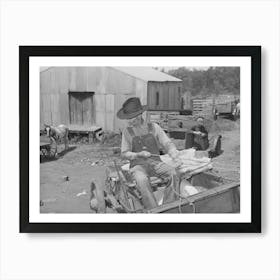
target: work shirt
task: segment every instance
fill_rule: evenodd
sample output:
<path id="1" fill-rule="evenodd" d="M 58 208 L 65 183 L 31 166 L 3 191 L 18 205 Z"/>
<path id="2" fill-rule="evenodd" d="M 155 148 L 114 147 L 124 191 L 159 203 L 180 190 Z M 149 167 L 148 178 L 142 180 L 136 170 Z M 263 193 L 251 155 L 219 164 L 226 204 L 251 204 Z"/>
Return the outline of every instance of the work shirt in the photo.
<path id="1" fill-rule="evenodd" d="M 154 135 L 158 145 L 158 147 L 162 146 L 165 150 L 167 153 L 173 144 L 174 145 L 172 142 L 163 130 L 158 124 L 154 123 L 153 124 L 153 135 Z M 130 151 L 131 153 L 132 149 L 132 138 L 127 129 L 126 127 L 123 132 L 122 136 L 121 151 L 122 153 Z M 147 124 L 141 124 L 143 125 L 133 127 L 133 130 L 136 136 L 140 136 L 148 134 L 148 128 Z"/>

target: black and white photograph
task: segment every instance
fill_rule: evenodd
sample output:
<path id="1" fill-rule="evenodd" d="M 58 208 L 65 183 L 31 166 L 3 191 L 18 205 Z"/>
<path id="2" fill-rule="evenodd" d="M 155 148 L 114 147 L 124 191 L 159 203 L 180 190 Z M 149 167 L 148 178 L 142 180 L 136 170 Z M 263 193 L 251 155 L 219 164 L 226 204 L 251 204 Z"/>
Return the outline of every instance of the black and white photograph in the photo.
<path id="1" fill-rule="evenodd" d="M 172 66 L 166 67 L 139 67 L 135 66 L 125 67 L 40 67 L 40 213 L 240 213 L 240 67 L 213 67 Z"/>
<path id="2" fill-rule="evenodd" d="M 159 0 L 53 1 L 1 0 L 0 5 L 0 127 L 0 279 L 60 280 L 152 280 L 280 280 L 280 236 L 280 145 L 280 109 L 280 63 L 280 1 L 276 0 L 206 0 Z"/>
<path id="3" fill-rule="evenodd" d="M 260 152 L 258 144 L 259 135 L 258 108 L 260 99 L 259 72 L 260 47 L 171 47 L 156 46 L 132 47 L 60 47 L 20 46 L 20 53 L 22 70 L 20 74 L 22 115 L 21 134 L 26 143 L 21 142 L 22 159 L 29 156 L 31 177 L 26 178 L 22 167 L 21 202 L 22 228 L 26 222 L 42 226 L 39 230 L 58 231 L 72 224 L 77 231 L 133 232 L 154 231 L 158 232 L 175 231 L 259 231 L 259 180 L 253 162 L 258 163 Z M 29 108 L 25 107 L 26 103 L 24 96 L 29 96 Z M 254 118 L 254 127 L 250 124 Z M 29 145 L 29 151 L 23 148 Z M 25 137 L 29 130 L 29 138 Z"/>

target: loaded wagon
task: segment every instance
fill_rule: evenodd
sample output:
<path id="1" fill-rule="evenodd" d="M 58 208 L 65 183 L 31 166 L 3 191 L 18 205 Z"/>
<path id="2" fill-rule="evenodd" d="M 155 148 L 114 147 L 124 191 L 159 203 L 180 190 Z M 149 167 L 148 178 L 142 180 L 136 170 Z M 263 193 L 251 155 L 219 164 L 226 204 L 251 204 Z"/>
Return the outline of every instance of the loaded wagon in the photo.
<path id="1" fill-rule="evenodd" d="M 215 121 L 218 117 L 219 116 L 227 116 L 235 120 L 239 117 L 239 112 L 236 107 L 238 103 L 238 101 L 236 97 L 234 96 L 228 95 L 230 96 L 220 96 L 216 99 L 215 100 L 215 104 L 213 110 L 213 116 Z"/>
<path id="2" fill-rule="evenodd" d="M 236 213 L 240 212 L 240 183 L 229 179 L 220 177 L 212 170 L 194 172 L 190 176 L 190 173 L 177 171 L 171 180 L 151 177 L 150 181 L 153 192 L 158 204 L 157 208 L 151 209 L 147 209 L 143 206 L 141 194 L 137 188 L 136 182 L 131 179 L 128 164 L 120 166 L 116 164 L 112 167 L 106 169 L 106 179 L 104 183 L 96 183 L 94 179 L 91 183 L 91 191 L 90 206 L 94 213 L 177 213 Z M 165 201 L 165 195 L 168 187 L 168 192 L 173 191 L 173 200 Z"/>

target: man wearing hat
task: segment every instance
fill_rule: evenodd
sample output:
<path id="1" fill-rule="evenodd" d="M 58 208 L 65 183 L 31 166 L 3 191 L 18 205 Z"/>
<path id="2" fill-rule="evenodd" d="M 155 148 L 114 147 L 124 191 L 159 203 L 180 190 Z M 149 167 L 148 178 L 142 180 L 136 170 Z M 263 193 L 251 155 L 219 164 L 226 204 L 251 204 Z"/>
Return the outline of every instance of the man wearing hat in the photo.
<path id="1" fill-rule="evenodd" d="M 147 108 L 147 106 L 142 106 L 139 98 L 133 97 L 125 101 L 121 109 L 117 113 L 117 117 L 124 120 L 128 120 L 128 127 L 124 129 L 122 136 L 122 141 L 121 148 L 122 156 L 130 161 L 130 171 L 132 176 L 137 183 L 137 187 L 141 193 L 143 205 L 147 210 L 157 206 L 156 198 L 153 194 L 149 179 L 151 175 L 162 178 L 173 176 L 175 172 L 175 170 L 161 161 L 159 150 L 159 146 L 160 144 L 173 159 L 177 159 L 178 151 L 175 146 L 168 137 L 159 125 L 152 123 L 145 123 L 142 114 Z M 164 201 L 172 199 L 173 191 L 170 185 L 166 190 Z"/>

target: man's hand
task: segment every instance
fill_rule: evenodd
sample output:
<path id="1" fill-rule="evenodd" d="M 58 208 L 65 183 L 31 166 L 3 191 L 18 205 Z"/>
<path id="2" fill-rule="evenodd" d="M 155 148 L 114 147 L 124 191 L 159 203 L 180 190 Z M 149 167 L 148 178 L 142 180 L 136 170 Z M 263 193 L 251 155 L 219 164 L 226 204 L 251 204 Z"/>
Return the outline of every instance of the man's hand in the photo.
<path id="1" fill-rule="evenodd" d="M 194 131 L 193 134 L 203 136 L 201 137 L 205 136 L 205 133 L 203 133 L 199 131 Z"/>
<path id="2" fill-rule="evenodd" d="M 174 165 L 175 163 L 175 169 L 179 167 L 182 163 L 182 161 L 179 157 L 180 152 L 176 149 L 173 150 L 169 152 L 169 155 L 172 159 Z"/>
<path id="3" fill-rule="evenodd" d="M 147 151 L 142 151 L 138 153 L 137 154 L 138 157 L 147 158 L 151 157 L 151 153 Z"/>

